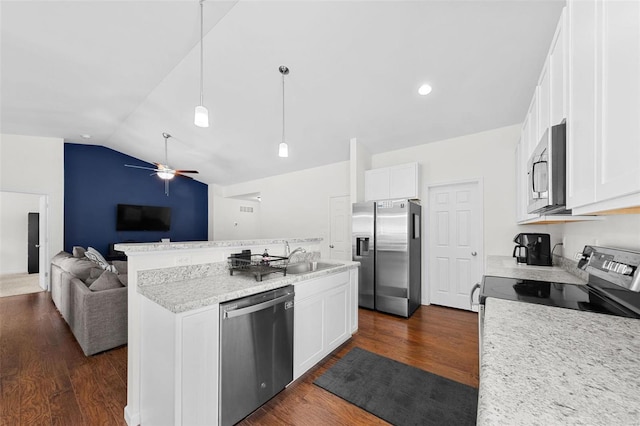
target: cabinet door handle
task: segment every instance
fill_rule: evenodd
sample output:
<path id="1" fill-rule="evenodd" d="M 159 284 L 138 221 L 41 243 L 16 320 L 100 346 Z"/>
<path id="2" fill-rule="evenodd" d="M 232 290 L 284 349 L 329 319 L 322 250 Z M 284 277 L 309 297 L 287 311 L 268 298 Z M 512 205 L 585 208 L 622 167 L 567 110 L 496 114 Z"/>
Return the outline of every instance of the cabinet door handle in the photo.
<path id="1" fill-rule="evenodd" d="M 334 245 L 330 244 L 329 246 L 330 248 L 334 248 Z"/>
<path id="2" fill-rule="evenodd" d="M 471 255 L 475 257 L 476 255 L 477 257 L 477 252 L 475 251 L 473 251 L 472 250 Z"/>

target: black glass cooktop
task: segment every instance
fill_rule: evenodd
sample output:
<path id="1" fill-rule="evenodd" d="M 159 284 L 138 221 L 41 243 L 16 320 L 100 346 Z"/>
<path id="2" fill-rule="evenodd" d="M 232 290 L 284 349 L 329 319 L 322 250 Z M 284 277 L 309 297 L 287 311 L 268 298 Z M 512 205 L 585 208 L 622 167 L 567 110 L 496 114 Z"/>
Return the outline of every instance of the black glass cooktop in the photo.
<path id="1" fill-rule="evenodd" d="M 594 312 L 633 318 L 640 318 L 639 314 L 605 297 L 593 288 L 586 285 L 581 285 L 509 278 L 489 276 L 484 276 L 480 292 L 480 303 L 484 305 L 486 298 L 491 297 L 496 298 L 577 310 Z"/>

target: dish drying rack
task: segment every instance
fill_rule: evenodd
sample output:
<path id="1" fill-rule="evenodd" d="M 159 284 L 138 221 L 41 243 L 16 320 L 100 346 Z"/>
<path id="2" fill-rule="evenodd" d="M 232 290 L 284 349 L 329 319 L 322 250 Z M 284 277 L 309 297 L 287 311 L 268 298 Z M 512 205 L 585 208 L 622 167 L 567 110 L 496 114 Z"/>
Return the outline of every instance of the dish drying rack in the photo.
<path id="1" fill-rule="evenodd" d="M 275 272 L 282 272 L 286 277 L 286 269 L 290 258 L 281 256 L 265 256 L 261 254 L 249 254 L 241 255 L 239 254 L 228 257 L 228 264 L 230 275 L 233 276 L 234 272 L 250 273 L 254 275 L 257 281 L 262 281 L 262 276 Z"/>

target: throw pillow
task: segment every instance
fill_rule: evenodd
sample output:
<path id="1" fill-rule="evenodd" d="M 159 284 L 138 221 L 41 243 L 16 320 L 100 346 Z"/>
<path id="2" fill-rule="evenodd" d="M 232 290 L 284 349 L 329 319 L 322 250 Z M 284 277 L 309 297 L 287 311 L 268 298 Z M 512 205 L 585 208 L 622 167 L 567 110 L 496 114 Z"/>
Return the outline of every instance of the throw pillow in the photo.
<path id="1" fill-rule="evenodd" d="M 86 257 L 96 263 L 102 268 L 108 271 L 117 273 L 117 269 L 108 263 L 101 254 L 97 250 L 92 247 L 89 247 L 85 254 Z"/>
<path id="2" fill-rule="evenodd" d="M 89 286 L 89 289 L 93 291 L 99 291 L 111 289 L 118 288 L 122 287 L 122 284 L 116 274 L 110 271 L 105 270 L 95 282 Z"/>
<path id="3" fill-rule="evenodd" d="M 85 256 L 86 249 L 80 246 L 74 246 L 72 250 L 73 257 L 80 258 L 84 258 Z"/>

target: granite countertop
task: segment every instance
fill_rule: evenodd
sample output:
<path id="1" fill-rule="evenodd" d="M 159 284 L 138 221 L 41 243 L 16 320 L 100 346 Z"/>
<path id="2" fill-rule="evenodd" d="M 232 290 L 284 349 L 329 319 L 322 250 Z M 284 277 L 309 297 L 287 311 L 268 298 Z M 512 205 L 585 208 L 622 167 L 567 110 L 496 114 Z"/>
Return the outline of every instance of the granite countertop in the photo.
<path id="1" fill-rule="evenodd" d="M 286 239 L 281 238 L 277 239 L 240 240 L 216 241 L 197 241 L 175 242 L 128 243 L 121 243 L 115 244 L 114 249 L 119 251 L 123 251 L 128 255 L 133 253 L 159 251 L 193 249 L 235 247 L 262 245 L 284 244 L 286 240 L 289 244 L 304 243 L 319 243 L 324 240 L 321 238 L 292 238 Z"/>
<path id="2" fill-rule="evenodd" d="M 322 259 L 322 263 L 335 263 L 333 267 L 305 273 L 284 275 L 278 272 L 266 275 L 260 283 L 252 274 L 237 273 L 231 276 L 228 270 L 223 269 L 218 273 L 207 277 L 166 281 L 159 284 L 153 283 L 146 284 L 138 283 L 137 289 L 140 294 L 144 296 L 174 313 L 180 313 L 251 295 L 297 283 L 301 281 L 317 278 L 332 274 L 349 270 L 359 266 L 359 262 L 344 261 L 336 262 Z M 154 270 L 145 272 L 153 274 Z"/>
<path id="3" fill-rule="evenodd" d="M 477 425 L 507 424 L 532 425 L 571 424 L 605 425 L 622 424 L 640 424 L 640 320 L 608 315 L 488 298 L 486 302 Z"/>
<path id="4" fill-rule="evenodd" d="M 515 258 L 508 256 L 487 256 L 486 261 L 485 276 L 497 276 L 511 278 L 536 280 L 565 283 L 574 284 L 586 284 L 587 281 L 569 272 L 564 268 L 557 266 L 536 266 L 517 264 Z"/>

